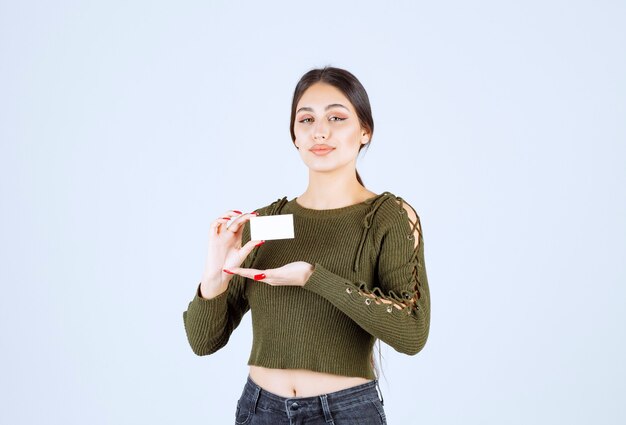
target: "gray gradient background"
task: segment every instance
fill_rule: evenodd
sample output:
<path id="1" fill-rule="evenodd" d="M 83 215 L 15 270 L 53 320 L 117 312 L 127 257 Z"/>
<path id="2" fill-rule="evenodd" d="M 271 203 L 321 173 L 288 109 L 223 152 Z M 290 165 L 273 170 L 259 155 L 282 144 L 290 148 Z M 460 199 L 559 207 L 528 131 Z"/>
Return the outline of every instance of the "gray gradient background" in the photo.
<path id="1" fill-rule="evenodd" d="M 369 92 L 375 122 L 374 141 L 357 166 L 368 188 L 378 193 L 387 189 L 407 199 L 419 212 L 424 230 L 426 265 L 432 292 L 432 328 L 425 350 L 412 358 L 384 346 L 382 390 L 390 424 L 625 424 L 625 374 L 626 146 L 626 5 L 619 1 L 417 2 L 228 2 L 8 2 L 0 2 L 1 277 L 0 424 L 230 424 L 246 376 L 251 337 L 249 314 L 223 350 L 209 357 L 195 357 L 185 338 L 182 316 L 202 274 L 209 223 L 226 209 L 253 210 L 286 195 L 291 199 L 306 190 L 307 170 L 291 144 L 288 129 L 291 94 L 299 77 L 313 66 L 333 65 L 353 71 Z"/>

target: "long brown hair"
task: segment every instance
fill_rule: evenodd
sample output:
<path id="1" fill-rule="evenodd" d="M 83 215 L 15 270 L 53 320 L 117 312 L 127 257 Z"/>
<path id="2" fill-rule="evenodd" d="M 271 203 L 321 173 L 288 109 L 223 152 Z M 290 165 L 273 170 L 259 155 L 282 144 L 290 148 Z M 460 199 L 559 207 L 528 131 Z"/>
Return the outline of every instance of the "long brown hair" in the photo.
<path id="1" fill-rule="evenodd" d="M 321 68 L 312 69 L 305 73 L 300 79 L 297 84 L 293 95 L 290 124 L 290 130 L 292 141 L 295 147 L 295 136 L 294 127 L 297 104 L 306 90 L 312 85 L 319 82 L 329 84 L 340 90 L 349 100 L 355 109 L 361 128 L 365 129 L 369 134 L 369 138 L 368 143 L 362 144 L 359 148 L 359 153 L 365 146 L 369 146 L 373 135 L 374 125 L 369 98 L 365 89 L 358 79 L 354 75 L 348 71 L 343 69 L 329 66 Z M 364 185 L 358 171 L 356 171 L 356 177 L 359 184 Z"/>

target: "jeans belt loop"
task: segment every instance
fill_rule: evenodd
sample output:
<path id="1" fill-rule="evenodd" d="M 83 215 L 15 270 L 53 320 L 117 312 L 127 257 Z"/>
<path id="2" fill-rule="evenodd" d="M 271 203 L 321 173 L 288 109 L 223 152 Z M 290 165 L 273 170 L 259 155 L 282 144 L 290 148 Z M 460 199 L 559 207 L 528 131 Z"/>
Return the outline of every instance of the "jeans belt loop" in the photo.
<path id="1" fill-rule="evenodd" d="M 325 420 L 327 423 L 333 425 L 334 423 L 328 403 L 326 394 L 323 394 L 318 397 L 320 398 L 324 414 Z"/>

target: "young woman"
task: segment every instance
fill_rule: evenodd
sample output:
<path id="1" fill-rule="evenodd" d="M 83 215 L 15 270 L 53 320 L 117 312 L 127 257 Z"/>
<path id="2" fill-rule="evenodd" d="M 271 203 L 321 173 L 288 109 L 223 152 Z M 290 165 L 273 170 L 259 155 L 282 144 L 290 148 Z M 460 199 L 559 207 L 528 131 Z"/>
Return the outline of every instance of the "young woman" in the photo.
<path id="1" fill-rule="evenodd" d="M 419 217 L 413 208 L 400 197 L 388 192 L 377 194 L 365 188 L 355 167 L 359 151 L 371 142 L 374 126 L 367 92 L 355 76 L 342 68 L 326 67 L 306 72 L 297 84 L 292 103 L 290 128 L 292 140 L 309 171 L 309 184 L 304 194 L 290 200 L 285 197 L 250 213 L 230 209 L 210 225 L 208 254 L 202 279 L 183 317 L 189 343 L 196 355 L 208 355 L 223 347 L 247 310 L 252 311 L 253 341 L 249 362 L 249 374 L 236 409 L 236 424 L 386 424 L 382 398 L 375 389 L 378 382 L 373 353 L 374 342 L 377 338 L 402 353 L 414 355 L 424 347 L 429 333 L 430 315 L 430 296 L 424 261 L 423 238 Z M 295 238 L 268 241 L 250 240 L 250 217 L 293 213 Z"/>

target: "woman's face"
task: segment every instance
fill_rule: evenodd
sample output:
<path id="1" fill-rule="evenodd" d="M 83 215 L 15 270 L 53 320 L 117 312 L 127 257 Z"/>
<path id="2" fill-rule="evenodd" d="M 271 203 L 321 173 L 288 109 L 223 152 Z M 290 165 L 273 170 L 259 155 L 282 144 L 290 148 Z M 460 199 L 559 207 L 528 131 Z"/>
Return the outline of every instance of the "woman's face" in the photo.
<path id="1" fill-rule="evenodd" d="M 297 104 L 294 126 L 295 143 L 304 162 L 311 170 L 320 171 L 331 171 L 344 167 L 356 168 L 356 159 L 360 145 L 368 142 L 369 136 L 366 131 L 362 129 L 354 107 L 341 91 L 333 86 L 325 83 L 315 83 L 306 90 Z"/>

